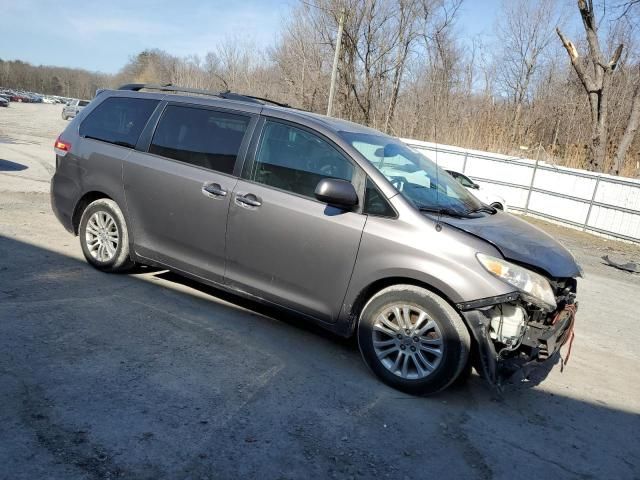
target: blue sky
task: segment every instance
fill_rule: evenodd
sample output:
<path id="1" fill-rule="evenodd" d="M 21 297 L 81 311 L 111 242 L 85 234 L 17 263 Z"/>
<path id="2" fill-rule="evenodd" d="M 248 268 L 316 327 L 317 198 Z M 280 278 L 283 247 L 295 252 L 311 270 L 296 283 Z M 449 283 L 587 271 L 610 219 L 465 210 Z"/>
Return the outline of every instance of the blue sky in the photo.
<path id="1" fill-rule="evenodd" d="M 281 25 L 296 0 L 175 0 L 101 0 L 0 0 L 0 58 L 25 60 L 31 63 L 75 67 L 114 73 L 122 67 L 131 56 L 146 48 L 159 48 L 175 55 L 203 54 L 213 49 L 216 44 L 227 39 L 237 38 L 254 42 L 258 46 L 266 46 L 274 43 Z M 467 0 L 463 6 L 457 27 L 460 34 L 468 38 L 481 34 L 490 40 L 501 0 Z"/>
<path id="2" fill-rule="evenodd" d="M 501 0 L 466 0 L 462 5 L 458 20 L 456 25 L 459 32 L 467 38 L 471 38 L 477 35 L 485 36 L 491 39 L 495 26 L 496 18 L 502 4 Z"/>
<path id="3" fill-rule="evenodd" d="M 126 0 L 0 0 L 0 58 L 25 60 L 31 63 L 76 67 L 113 73 L 125 64 L 129 57 L 146 48 L 160 48 L 176 55 L 203 54 L 212 49 L 217 43 L 229 38 L 249 39 L 258 45 L 273 44 L 280 24 L 291 4 L 286 0 L 244 0 L 236 2 L 232 0 Z"/>

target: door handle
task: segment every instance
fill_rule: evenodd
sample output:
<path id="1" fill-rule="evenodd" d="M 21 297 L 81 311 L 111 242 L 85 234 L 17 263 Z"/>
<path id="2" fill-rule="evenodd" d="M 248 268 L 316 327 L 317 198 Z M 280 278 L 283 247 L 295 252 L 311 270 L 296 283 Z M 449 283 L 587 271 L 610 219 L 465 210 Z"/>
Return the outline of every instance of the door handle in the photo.
<path id="1" fill-rule="evenodd" d="M 213 198 L 220 197 L 224 197 L 227 195 L 227 191 L 222 188 L 220 184 L 216 183 L 207 183 L 202 186 L 202 193 L 206 196 Z"/>
<path id="2" fill-rule="evenodd" d="M 236 194 L 235 198 L 237 203 L 242 204 L 246 206 L 257 207 L 261 206 L 262 204 L 261 200 L 253 194 L 249 193 L 244 195 Z"/>

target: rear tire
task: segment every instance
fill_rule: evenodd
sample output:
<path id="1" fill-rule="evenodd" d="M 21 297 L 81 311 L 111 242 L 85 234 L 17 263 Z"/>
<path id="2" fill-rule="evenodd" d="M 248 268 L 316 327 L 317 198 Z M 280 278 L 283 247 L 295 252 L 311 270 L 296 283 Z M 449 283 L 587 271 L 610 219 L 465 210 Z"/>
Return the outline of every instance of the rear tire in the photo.
<path id="1" fill-rule="evenodd" d="M 372 297 L 364 307 L 359 320 L 357 333 L 359 348 L 366 364 L 387 385 L 413 395 L 427 395 L 436 393 L 446 388 L 454 382 L 468 363 L 471 342 L 469 333 L 461 317 L 451 305 L 435 293 L 413 285 L 396 285 L 384 289 Z"/>
<path id="2" fill-rule="evenodd" d="M 79 235 L 81 247 L 87 262 L 99 270 L 106 272 L 122 272 L 131 269 L 135 263 L 130 259 L 128 228 L 122 212 L 116 203 L 112 199 L 102 198 L 90 203 L 83 211 L 79 227 Z"/>

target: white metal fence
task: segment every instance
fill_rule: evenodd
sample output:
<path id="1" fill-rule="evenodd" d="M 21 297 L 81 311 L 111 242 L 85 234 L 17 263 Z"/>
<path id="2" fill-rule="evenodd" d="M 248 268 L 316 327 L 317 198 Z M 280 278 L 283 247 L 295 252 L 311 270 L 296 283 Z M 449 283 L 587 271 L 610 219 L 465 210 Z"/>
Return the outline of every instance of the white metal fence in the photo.
<path id="1" fill-rule="evenodd" d="M 503 196 L 511 209 L 539 216 L 578 228 L 635 242 L 640 242 L 640 180 L 626 178 L 551 165 L 545 162 L 408 139 L 401 139 L 407 144 L 435 161 L 442 167 L 464 173 L 485 188 L 490 189 Z"/>

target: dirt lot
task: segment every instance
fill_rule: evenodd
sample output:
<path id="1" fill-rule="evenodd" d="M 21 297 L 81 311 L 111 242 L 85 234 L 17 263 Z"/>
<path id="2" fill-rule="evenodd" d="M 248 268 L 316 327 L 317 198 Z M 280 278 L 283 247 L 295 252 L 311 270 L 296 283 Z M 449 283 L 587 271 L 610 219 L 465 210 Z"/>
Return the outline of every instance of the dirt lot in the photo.
<path id="1" fill-rule="evenodd" d="M 61 105 L 13 105 L 0 111 L 0 479 L 49 479 L 354 478 L 640 478 L 640 348 L 640 277 L 604 266 L 599 258 L 604 253 L 640 261 L 640 248 L 539 222 L 572 249 L 587 272 L 579 287 L 580 306 L 576 339 L 570 361 L 562 373 L 558 365 L 547 380 L 537 387 L 509 390 L 499 399 L 475 375 L 468 384 L 432 398 L 413 398 L 385 387 L 366 370 L 354 344 L 308 327 L 297 319 L 249 303 L 162 271 L 124 275 L 103 275 L 85 264 L 77 241 L 54 220 L 46 193 L 54 159 L 51 144 L 66 123 L 60 119 Z"/>

